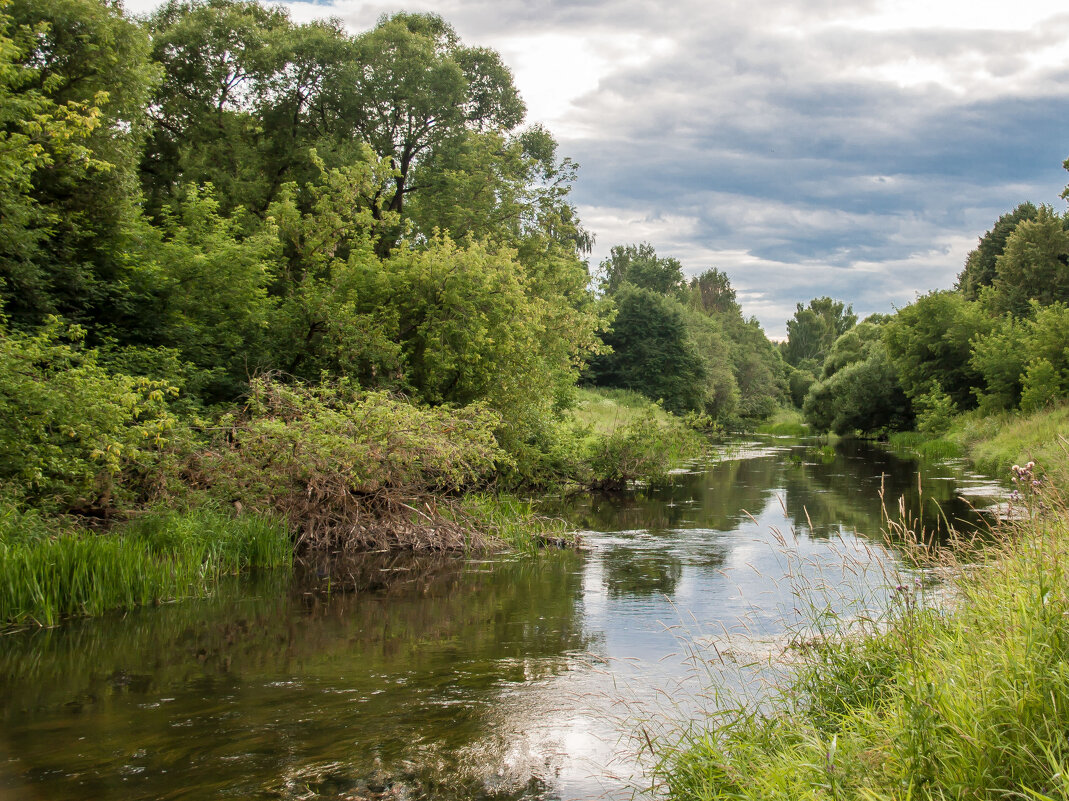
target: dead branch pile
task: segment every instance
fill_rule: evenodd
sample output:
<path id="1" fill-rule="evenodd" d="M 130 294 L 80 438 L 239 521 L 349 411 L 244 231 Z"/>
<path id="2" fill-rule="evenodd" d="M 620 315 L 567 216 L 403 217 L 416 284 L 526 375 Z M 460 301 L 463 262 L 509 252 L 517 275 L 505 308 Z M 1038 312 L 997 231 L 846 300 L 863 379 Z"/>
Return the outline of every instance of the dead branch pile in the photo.
<path id="1" fill-rule="evenodd" d="M 270 376 L 254 379 L 249 401 L 242 412 L 225 420 L 216 443 L 192 457 L 187 476 L 191 482 L 250 511 L 272 512 L 284 516 L 298 533 L 300 548 L 343 551 L 379 548 L 437 551 L 486 546 L 490 538 L 451 496 L 487 481 L 505 457 L 492 433 L 499 420 L 490 410 L 476 406 L 459 409 L 418 407 L 396 396 L 358 391 L 345 385 L 311 387 L 284 384 Z"/>

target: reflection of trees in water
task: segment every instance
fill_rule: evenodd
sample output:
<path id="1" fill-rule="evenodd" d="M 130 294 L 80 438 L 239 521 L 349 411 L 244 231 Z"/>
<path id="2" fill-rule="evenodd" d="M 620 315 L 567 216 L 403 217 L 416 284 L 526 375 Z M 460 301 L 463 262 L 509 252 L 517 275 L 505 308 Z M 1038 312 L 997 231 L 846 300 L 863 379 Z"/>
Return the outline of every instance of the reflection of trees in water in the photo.
<path id="1" fill-rule="evenodd" d="M 631 530 L 666 531 L 675 529 L 699 527 L 727 531 L 733 530 L 747 519 L 746 511 L 759 511 L 768 501 L 780 470 L 778 458 L 770 456 L 717 463 L 700 472 L 676 475 L 670 484 L 614 494 L 590 494 L 567 499 L 551 509 L 579 527 L 590 530 L 608 532 Z"/>
<path id="2" fill-rule="evenodd" d="M 829 537 L 844 529 L 857 531 L 869 537 L 879 537 L 883 527 L 880 493 L 882 484 L 890 513 L 897 517 L 900 497 L 908 513 L 920 519 L 928 532 L 946 531 L 946 520 L 959 527 L 976 525 L 979 517 L 957 496 L 958 484 L 950 467 L 924 464 L 923 493 L 918 492 L 917 473 L 923 466 L 878 446 L 854 440 L 842 440 L 833 448 L 799 444 L 787 452 L 713 463 L 705 471 L 676 476 L 671 485 L 615 495 L 575 498 L 562 513 L 576 524 L 596 531 L 647 530 L 654 533 L 695 527 L 731 532 L 749 520 L 745 512 L 759 513 L 777 495 L 782 496 L 787 512 L 799 529 L 808 529 L 811 520 L 813 537 Z"/>
<path id="3" fill-rule="evenodd" d="M 682 575 L 683 564 L 680 559 L 662 551 L 647 551 L 618 547 L 606 551 L 602 556 L 603 582 L 610 597 L 664 595 L 674 595 L 676 586 Z"/>
<path id="4" fill-rule="evenodd" d="M 549 508 L 553 512 L 565 517 L 571 524 L 581 529 L 606 532 L 628 530 L 666 531 L 678 527 L 683 518 L 684 509 L 666 504 L 655 489 L 641 488 L 633 491 L 614 493 L 595 492 L 570 497 Z"/>
<path id="5" fill-rule="evenodd" d="M 360 564 L 331 567 L 331 596 L 325 596 L 325 577 L 313 585 L 270 579 L 246 592 L 232 585 L 215 598 L 7 636 L 0 645 L 0 698 L 5 746 L 22 771 L 48 781 L 35 789 L 42 798 L 159 798 L 176 786 L 203 787 L 205 797 L 227 789 L 245 796 L 258 796 L 269 783 L 327 762 L 340 762 L 347 777 L 371 775 L 379 758 L 388 770 L 404 761 L 419 767 L 470 747 L 493 733 L 493 710 L 502 686 L 563 670 L 566 653 L 590 649 L 591 643 L 576 612 L 581 594 L 581 556 L 568 552 L 479 566 L 451 558 L 403 560 L 374 556 Z M 128 764 L 143 770 L 121 777 Z"/>
<path id="6" fill-rule="evenodd" d="M 898 517 L 900 498 L 906 512 L 922 522 L 926 532 L 946 532 L 946 519 L 955 525 L 975 525 L 977 517 L 957 495 L 957 482 L 948 478 L 950 473 L 935 466 L 925 466 L 923 471 L 930 475 L 918 491 L 918 471 L 923 468 L 916 461 L 899 457 L 885 449 L 863 442 L 845 440 L 837 443 L 833 454 L 813 448 L 800 448 L 794 452 L 801 457 L 785 460 L 783 474 L 784 502 L 797 527 L 808 529 L 812 521 L 812 536 L 821 537 L 831 536 L 843 529 L 856 531 L 871 538 L 878 538 L 884 528 L 880 492 L 882 486 L 887 509 L 894 520 Z"/>

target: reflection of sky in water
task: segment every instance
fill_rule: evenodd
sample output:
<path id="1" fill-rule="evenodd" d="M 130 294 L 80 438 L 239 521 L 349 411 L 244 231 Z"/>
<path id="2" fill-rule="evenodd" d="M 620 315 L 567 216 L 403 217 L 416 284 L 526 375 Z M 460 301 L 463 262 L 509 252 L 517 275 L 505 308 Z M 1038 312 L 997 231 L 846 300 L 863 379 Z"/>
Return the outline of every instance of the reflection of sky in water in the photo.
<path id="1" fill-rule="evenodd" d="M 915 466 L 884 453 L 851 447 L 835 450 L 750 442 L 675 478 L 673 486 L 612 498 L 580 498 L 560 510 L 588 529 L 589 554 L 444 562 L 428 570 L 401 563 L 366 569 L 357 592 L 327 598 L 284 589 L 140 612 L 121 620 L 82 621 L 53 632 L 0 637 L 0 754 L 0 798 L 74 799 L 199 798 L 226 792 L 248 798 L 347 797 L 394 781 L 419 786 L 435 798 L 626 798 L 642 782 L 635 756 L 643 739 L 721 702 L 715 684 L 742 692 L 747 679 L 772 679 L 775 646 L 739 653 L 739 633 L 767 642 L 826 608 L 847 616 L 883 604 L 884 571 L 895 562 L 871 535 L 880 528 L 878 489 L 937 520 L 915 496 Z M 997 497 L 1000 487 L 953 464 L 925 468 L 925 482 L 954 518 L 967 513 L 954 488 L 966 482 L 973 498 Z"/>

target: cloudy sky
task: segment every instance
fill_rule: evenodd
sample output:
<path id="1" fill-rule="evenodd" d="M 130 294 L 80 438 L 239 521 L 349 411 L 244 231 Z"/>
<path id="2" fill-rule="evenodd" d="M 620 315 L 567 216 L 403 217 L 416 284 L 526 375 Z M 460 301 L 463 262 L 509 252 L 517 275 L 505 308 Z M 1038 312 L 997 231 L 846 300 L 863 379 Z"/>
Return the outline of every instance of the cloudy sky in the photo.
<path id="1" fill-rule="evenodd" d="M 747 315 L 757 316 L 770 336 L 782 336 L 796 302 L 827 294 L 848 301 L 861 315 L 903 305 L 924 291 L 952 286 L 968 252 L 999 215 L 1026 199 L 1066 209 L 1059 196 L 1069 179 L 1061 164 L 1069 154 L 1069 4 L 1062 0 L 684 0 L 660 3 L 643 0 L 336 0 L 320 3 L 286 3 L 297 20 L 334 15 L 356 32 L 372 26 L 381 14 L 401 9 L 437 11 L 455 26 L 465 42 L 498 49 L 512 69 L 529 109 L 529 121 L 545 123 L 582 168 L 573 194 L 585 223 L 597 235 L 594 264 L 614 245 L 649 240 L 660 254 L 679 257 L 690 275 L 714 266 L 729 273 Z"/>

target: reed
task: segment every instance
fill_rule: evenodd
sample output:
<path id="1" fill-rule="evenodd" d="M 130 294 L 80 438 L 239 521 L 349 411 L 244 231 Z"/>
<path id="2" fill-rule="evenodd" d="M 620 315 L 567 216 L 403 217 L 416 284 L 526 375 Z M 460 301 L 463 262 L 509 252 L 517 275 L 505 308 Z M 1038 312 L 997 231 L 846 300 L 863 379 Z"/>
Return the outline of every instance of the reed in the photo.
<path id="1" fill-rule="evenodd" d="M 64 617 L 97 614 L 185 597 L 208 594 L 221 576 L 259 568 L 289 567 L 292 561 L 292 542 L 287 528 L 281 523 L 250 516 L 234 517 L 209 507 L 181 513 L 172 511 L 147 514 L 106 535 L 52 524 L 35 524 L 34 518 L 9 511 L 0 517 L 6 524 L 0 525 L 0 626 L 22 624 L 53 625 Z M 21 517 L 24 526 L 15 525 Z"/>
<path id="2" fill-rule="evenodd" d="M 574 547 L 579 544 L 580 538 L 564 519 L 542 515 L 532 502 L 506 495 L 485 493 L 470 493 L 461 500 L 456 513 L 465 517 L 469 528 L 478 532 L 486 543 L 522 553 L 533 553 L 543 548 Z"/>

